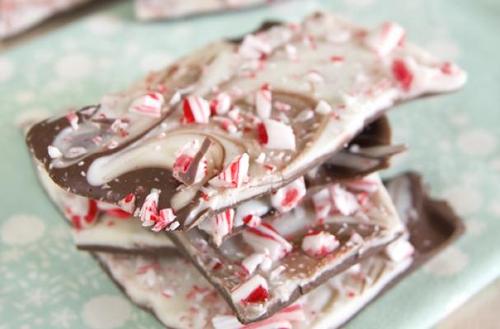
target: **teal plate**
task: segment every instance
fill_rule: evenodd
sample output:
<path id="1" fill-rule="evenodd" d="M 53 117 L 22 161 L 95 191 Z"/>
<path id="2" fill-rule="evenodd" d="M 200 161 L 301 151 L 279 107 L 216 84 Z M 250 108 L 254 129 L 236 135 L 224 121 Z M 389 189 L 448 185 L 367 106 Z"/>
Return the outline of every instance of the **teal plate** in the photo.
<path id="1" fill-rule="evenodd" d="M 75 250 L 66 225 L 37 184 L 22 136 L 16 124 L 31 113 L 50 113 L 76 105 L 95 103 L 103 93 L 123 88 L 152 69 L 161 67 L 173 59 L 217 38 L 237 35 L 255 28 L 262 20 L 271 18 L 295 20 L 316 9 L 329 9 L 366 25 L 374 25 L 385 20 L 396 20 L 405 26 L 411 39 L 446 58 L 458 61 L 469 73 L 469 81 L 465 89 L 457 93 L 423 100 L 402 106 L 390 114 L 397 142 L 407 143 L 410 151 L 396 160 L 386 176 L 408 169 L 422 171 L 434 195 L 448 199 L 465 219 L 468 231 L 462 239 L 378 300 L 349 324 L 348 328 L 430 328 L 473 294 L 500 275 L 500 251 L 498 240 L 500 233 L 500 70 L 499 59 L 500 3 L 494 0 L 469 1 L 465 0 L 421 0 L 415 1 L 371 0 L 315 1 L 290 1 L 273 7 L 235 13 L 150 24 L 138 23 L 133 19 L 132 5 L 127 2 L 117 4 L 97 15 L 79 20 L 64 28 L 0 55 L 0 148 L 2 153 L 0 199 L 0 328 L 154 328 L 160 326 L 152 316 L 129 303 L 87 254 Z"/>

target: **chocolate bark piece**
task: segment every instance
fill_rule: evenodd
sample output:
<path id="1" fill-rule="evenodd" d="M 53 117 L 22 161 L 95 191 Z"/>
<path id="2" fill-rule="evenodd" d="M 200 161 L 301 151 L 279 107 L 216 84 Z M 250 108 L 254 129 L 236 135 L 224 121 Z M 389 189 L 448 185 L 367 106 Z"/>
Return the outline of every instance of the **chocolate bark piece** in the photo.
<path id="1" fill-rule="evenodd" d="M 37 171 L 39 181 L 52 202 L 60 212 L 62 216 L 71 227 L 73 241 L 78 249 L 90 251 L 136 254 L 155 254 L 162 255 L 177 254 L 178 250 L 167 236 L 163 234 L 156 234 L 142 227 L 139 221 L 120 209 L 69 193 L 63 190 L 51 180 L 42 168 Z"/>
<path id="2" fill-rule="evenodd" d="M 8 3 L 4 2 L 0 3 L 1 7 L 0 14 L 0 40 L 11 37 L 28 29 L 36 25 L 50 17 L 60 13 L 82 5 L 90 0 L 71 0 L 35 1 L 13 0 L 9 0 Z"/>
<path id="3" fill-rule="evenodd" d="M 388 182 L 388 189 L 404 222 L 410 224 L 408 236 L 414 248 L 413 254 L 401 259 L 392 259 L 383 251 L 365 260 L 336 276 L 304 296 L 298 302 L 305 318 L 304 322 L 297 321 L 290 323 L 294 329 L 311 328 L 338 328 L 343 326 L 363 309 L 424 263 L 435 254 L 450 244 L 463 233 L 464 227 L 462 222 L 445 202 L 430 198 L 421 184 L 420 175 L 413 173 L 408 173 L 394 178 Z M 213 323 L 237 324 L 228 307 L 220 297 L 213 293 L 213 289 L 201 275 L 185 262 L 169 256 L 160 257 L 129 256 L 125 257 L 116 254 L 94 253 L 95 257 L 111 278 L 131 300 L 141 307 L 151 311 L 165 326 L 176 329 L 193 328 L 213 328 Z M 198 327 L 188 321 L 198 319 Z M 407 237 L 402 237 L 401 241 L 406 241 Z M 194 312 L 189 310 L 194 305 Z M 146 265 L 159 264 L 154 266 Z"/>
<path id="4" fill-rule="evenodd" d="M 245 0 L 231 1 L 209 0 L 135 0 L 135 12 L 138 19 L 148 21 L 152 20 L 171 19 L 182 17 L 206 14 L 241 10 L 266 5 L 268 5 L 273 2 L 277 2 L 279 0 Z"/>
<path id="5" fill-rule="evenodd" d="M 207 243 L 207 238 L 201 230 L 195 229 L 185 232 L 173 232 L 169 235 L 173 241 L 201 272 L 219 291 L 226 300 L 242 323 L 249 323 L 265 319 L 296 301 L 300 297 L 338 273 L 380 251 L 388 244 L 404 234 L 404 227 L 400 221 L 391 201 L 377 174 L 364 178 L 363 186 L 369 185 L 369 189 L 359 190 L 359 180 L 351 182 L 356 184 L 353 189 L 348 183 L 333 184 L 311 196 L 311 200 L 316 198 L 316 194 L 320 195 L 320 204 L 307 200 L 288 213 L 282 214 L 255 227 L 246 227 L 236 235 L 231 236 L 219 248 Z M 310 244 L 306 240 L 312 239 Z"/>
<path id="6" fill-rule="evenodd" d="M 72 237 L 78 249 L 92 251 L 106 251 L 126 253 L 149 254 L 174 253 L 178 251 L 166 236 L 150 232 L 141 226 L 139 221 L 100 202 L 93 202 L 97 210 L 92 220 L 83 221 L 82 218 L 88 215 L 89 205 L 93 203 L 86 198 L 77 196 L 63 190 L 51 180 L 43 169 L 39 168 L 37 172 L 41 183 L 55 205 L 73 226 Z M 363 130 L 341 153 L 349 155 L 352 161 L 335 164 L 335 160 L 329 161 L 328 170 L 317 170 L 313 173 L 309 173 L 306 180 L 310 188 L 330 184 L 335 180 L 354 178 L 385 167 L 389 165 L 389 160 L 392 154 L 386 154 L 377 159 L 377 162 L 371 162 L 371 167 L 357 164 L 367 162 L 358 154 L 373 147 L 399 148 L 391 145 L 391 130 L 387 117 L 383 116 Z M 236 208 L 236 228 L 227 235 L 236 234 L 243 228 L 242 218 L 250 206 L 252 212 L 267 202 L 264 198 L 262 201 L 255 201 L 244 203 Z M 265 212 L 271 217 L 275 216 L 275 210 L 268 211 L 272 206 L 266 206 Z M 75 215 L 80 217 L 75 222 Z"/>
<path id="7" fill-rule="evenodd" d="M 149 222 L 158 216 L 157 211 L 167 209 L 175 211 L 179 229 L 189 229 L 215 213 L 288 184 L 307 171 L 317 166 L 337 152 L 366 126 L 394 104 L 424 95 L 455 90 L 465 83 L 465 73 L 455 66 L 438 60 L 410 44 L 399 42 L 405 32 L 394 23 L 369 31 L 325 13 L 309 16 L 301 25 L 275 25 L 255 35 L 247 35 L 239 45 L 225 41 L 212 44 L 162 71 L 151 75 L 141 83 L 127 92 L 103 99 L 98 106 L 87 108 L 65 118 L 46 121 L 34 126 L 28 134 L 27 143 L 37 159 L 46 169 L 55 182 L 72 193 L 116 204 L 132 193 L 135 198 L 136 214 Z M 186 186 L 174 178 L 173 172 L 179 149 L 194 140 L 200 141 L 207 137 L 214 142 L 208 152 L 206 177 L 197 184 Z M 246 153 L 241 168 L 249 168 L 234 177 L 243 176 L 242 180 L 234 181 L 232 176 L 225 184 L 210 184 Z M 157 205 L 156 210 L 143 203 L 150 194 L 149 200 Z M 206 199 L 207 190 L 213 195 Z"/>

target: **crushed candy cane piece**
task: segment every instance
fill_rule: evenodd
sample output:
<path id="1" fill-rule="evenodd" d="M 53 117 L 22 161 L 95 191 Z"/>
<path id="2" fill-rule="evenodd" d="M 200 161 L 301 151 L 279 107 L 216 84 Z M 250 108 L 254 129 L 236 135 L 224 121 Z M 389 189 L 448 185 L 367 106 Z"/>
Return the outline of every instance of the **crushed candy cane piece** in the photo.
<path id="1" fill-rule="evenodd" d="M 312 196 L 312 199 L 315 211 L 317 221 L 324 221 L 327 217 L 331 211 L 332 205 L 330 194 L 328 188 L 324 188 L 317 192 Z"/>
<path id="2" fill-rule="evenodd" d="M 161 294 L 165 297 L 167 298 L 171 298 L 171 297 L 175 296 L 175 292 L 171 289 L 165 288 L 167 289 L 162 290 Z"/>
<path id="3" fill-rule="evenodd" d="M 214 216 L 210 219 L 212 222 L 212 236 L 213 240 L 216 245 L 220 245 L 224 237 L 232 232 L 233 229 L 235 212 L 233 208 L 229 208 Z"/>
<path id="4" fill-rule="evenodd" d="M 243 232 L 243 240 L 247 243 L 257 252 L 267 253 L 273 261 L 280 259 L 292 250 L 292 245 L 284 238 L 271 226 L 268 224 L 264 223 L 259 226 L 254 228 L 250 227 Z"/>
<path id="5" fill-rule="evenodd" d="M 268 84 L 263 84 L 260 88 L 255 95 L 255 101 L 256 111 L 259 117 L 263 119 L 271 117 L 272 107 L 272 95 L 270 87 Z"/>
<path id="6" fill-rule="evenodd" d="M 232 101 L 230 95 L 226 93 L 220 93 L 216 95 L 216 97 L 212 99 L 210 103 L 210 107 L 212 114 L 217 115 L 222 115 L 226 113 L 230 110 Z"/>
<path id="7" fill-rule="evenodd" d="M 177 153 L 172 170 L 174 178 L 187 185 L 195 184 L 200 182 L 207 176 L 208 166 L 208 161 L 206 155 L 211 144 L 211 139 L 205 138 L 201 144 L 198 140 L 193 140 L 181 147 Z"/>
<path id="8" fill-rule="evenodd" d="M 199 96 L 192 95 L 187 97 L 183 100 L 183 107 L 184 121 L 187 123 L 208 123 L 211 113 L 209 103 L 203 98 Z"/>
<path id="9" fill-rule="evenodd" d="M 231 134 L 234 134 L 238 132 L 238 128 L 234 122 L 234 121 L 229 118 L 216 116 L 217 117 L 213 117 L 213 121 L 219 123 L 222 129 L 223 129 Z"/>
<path id="10" fill-rule="evenodd" d="M 256 227 L 260 225 L 262 221 L 262 219 L 260 216 L 252 215 L 254 214 L 250 214 L 243 217 L 243 221 L 246 226 L 251 227 Z"/>
<path id="11" fill-rule="evenodd" d="M 233 188 L 237 188 L 241 186 L 248 181 L 249 157 L 248 153 L 243 153 L 242 155 L 236 156 L 220 174 L 208 182 L 213 186 L 218 187 Z"/>
<path id="12" fill-rule="evenodd" d="M 47 149 L 48 154 L 50 158 L 54 159 L 62 157 L 63 155 L 60 150 L 56 147 L 51 145 L 49 145 Z"/>
<path id="13" fill-rule="evenodd" d="M 328 114 L 332 112 L 332 108 L 326 101 L 322 100 L 320 100 L 317 104 L 315 108 L 315 112 L 320 114 L 324 115 Z"/>
<path id="14" fill-rule="evenodd" d="M 272 261 L 270 257 L 265 253 L 253 253 L 245 258 L 242 262 L 242 265 L 245 269 L 250 275 L 254 273 L 256 269 L 260 266 L 262 270 L 269 270 L 272 264 Z"/>
<path id="15" fill-rule="evenodd" d="M 139 217 L 144 227 L 149 227 L 154 225 L 158 218 L 158 203 L 160 191 L 157 189 L 152 189 L 146 197 L 142 206 L 139 212 Z"/>
<path id="16" fill-rule="evenodd" d="M 163 95 L 157 92 L 150 92 L 145 95 L 139 97 L 133 101 L 129 109 L 130 112 L 152 117 L 155 118 L 160 118 L 163 106 L 165 101 Z"/>
<path id="17" fill-rule="evenodd" d="M 414 252 L 414 248 L 412 244 L 407 240 L 400 239 L 395 241 L 388 245 L 385 249 L 385 253 L 391 260 L 395 262 L 399 262 L 412 256 Z"/>
<path id="18" fill-rule="evenodd" d="M 169 102 L 169 105 L 173 106 L 181 101 L 182 95 L 179 91 L 176 91 L 171 98 Z"/>
<path id="19" fill-rule="evenodd" d="M 338 184 L 333 184 L 330 188 L 330 193 L 335 207 L 341 214 L 345 216 L 349 216 L 355 213 L 360 207 L 358 202 L 356 196 L 348 191 L 344 188 Z"/>
<path id="20" fill-rule="evenodd" d="M 412 72 L 407 65 L 404 60 L 400 59 L 395 59 L 392 64 L 392 72 L 393 76 L 403 91 L 408 91 L 411 89 L 414 78 L 414 76 Z"/>
<path id="21" fill-rule="evenodd" d="M 236 209 L 235 222 L 235 226 L 239 226 L 243 225 L 247 223 L 248 226 L 252 226 L 252 224 L 256 224 L 261 220 L 260 217 L 264 215 L 270 211 L 270 206 L 267 201 L 259 199 L 255 200 L 256 199 L 243 202 L 238 205 Z M 255 215 L 255 218 L 251 217 Z"/>
<path id="22" fill-rule="evenodd" d="M 334 63 L 341 63 L 345 61 L 343 60 L 345 60 L 343 56 L 335 55 L 334 55 L 330 57 L 330 61 Z"/>
<path id="23" fill-rule="evenodd" d="M 128 213 L 132 214 L 134 212 L 135 208 L 135 195 L 132 193 L 130 193 L 125 196 L 125 197 L 118 201 L 118 206 L 123 210 Z"/>
<path id="24" fill-rule="evenodd" d="M 78 230 L 82 229 L 91 225 L 96 222 L 98 210 L 97 202 L 94 200 L 81 197 L 73 197 L 69 203 L 64 205 L 64 213 L 66 218 L 70 219 L 74 228 Z"/>
<path id="25" fill-rule="evenodd" d="M 292 128 L 290 126 L 278 121 L 270 119 L 265 119 L 262 123 L 257 126 L 259 142 L 269 149 L 288 150 L 294 151 L 296 148 L 296 142 L 295 135 Z"/>
<path id="26" fill-rule="evenodd" d="M 158 232 L 164 230 L 170 230 L 170 226 L 174 221 L 176 217 L 176 216 L 172 208 L 166 208 L 160 210 L 156 221 L 153 227 L 152 228 L 153 231 Z"/>
<path id="27" fill-rule="evenodd" d="M 269 297 L 268 283 L 265 278 L 260 275 L 255 275 L 232 291 L 231 296 L 233 301 L 237 303 L 245 304 L 253 304 L 262 303 L 266 301 Z"/>
<path id="28" fill-rule="evenodd" d="M 401 26 L 396 23 L 392 22 L 386 22 L 366 35 L 365 39 L 365 43 L 368 47 L 374 51 L 380 56 L 385 56 L 391 53 L 397 46 L 401 44 L 404 39 L 405 35 L 405 30 Z"/>
<path id="29" fill-rule="evenodd" d="M 243 57 L 249 59 L 260 59 L 268 54 L 272 51 L 271 45 L 265 42 L 261 37 L 254 35 L 250 34 L 245 37 L 242 42 L 239 48 L 239 54 Z"/>
<path id="30" fill-rule="evenodd" d="M 300 177 L 289 184 L 279 189 L 274 193 L 271 194 L 271 203 L 273 207 L 282 213 L 287 212 L 293 209 L 302 199 L 305 196 L 306 192 L 305 182 L 303 177 Z"/>
<path id="31" fill-rule="evenodd" d="M 334 235 L 324 231 L 320 231 L 307 234 L 303 239 L 301 246 L 303 251 L 307 254 L 312 257 L 323 257 L 329 254 L 339 247 L 339 242 Z"/>

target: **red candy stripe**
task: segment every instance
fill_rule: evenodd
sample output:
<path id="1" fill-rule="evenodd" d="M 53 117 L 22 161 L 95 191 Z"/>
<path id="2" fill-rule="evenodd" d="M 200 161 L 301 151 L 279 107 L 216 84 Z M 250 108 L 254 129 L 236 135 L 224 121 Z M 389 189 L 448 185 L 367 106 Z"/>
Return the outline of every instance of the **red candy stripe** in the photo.
<path id="1" fill-rule="evenodd" d="M 184 121 L 187 123 L 208 123 L 210 116 L 210 109 L 209 104 L 206 100 L 201 97 L 192 95 L 193 96 L 189 96 L 183 100 L 183 105 Z"/>

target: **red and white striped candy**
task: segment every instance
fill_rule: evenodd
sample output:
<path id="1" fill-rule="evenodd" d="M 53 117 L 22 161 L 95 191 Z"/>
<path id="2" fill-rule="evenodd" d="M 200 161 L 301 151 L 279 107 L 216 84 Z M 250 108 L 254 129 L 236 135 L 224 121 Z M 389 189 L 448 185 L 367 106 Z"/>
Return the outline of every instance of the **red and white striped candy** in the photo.
<path id="1" fill-rule="evenodd" d="M 374 51 L 380 56 L 385 56 L 389 54 L 399 45 L 403 42 L 405 34 L 405 30 L 399 25 L 395 23 L 391 22 L 386 22 L 366 35 L 365 39 L 365 43 L 368 47 Z"/>
<path id="2" fill-rule="evenodd" d="M 256 304 L 265 302 L 269 297 L 268 283 L 265 278 L 260 275 L 255 275 L 232 291 L 231 296 L 232 300 L 236 303 L 247 305 L 248 304 Z"/>
<path id="3" fill-rule="evenodd" d="M 312 199 L 316 215 L 316 220 L 321 222 L 325 220 L 330 213 L 332 206 L 332 202 L 329 190 L 327 187 L 313 194 Z"/>
<path id="4" fill-rule="evenodd" d="M 133 213 L 135 210 L 135 195 L 132 192 L 125 196 L 125 197 L 118 201 L 118 206 L 123 210 L 128 213 L 133 214 Z"/>
<path id="5" fill-rule="evenodd" d="M 141 96 L 134 100 L 130 106 L 129 110 L 130 112 L 152 117 L 155 118 L 160 118 L 163 106 L 165 102 L 164 97 L 162 94 L 155 92 L 150 92 L 145 95 Z"/>
<path id="6" fill-rule="evenodd" d="M 158 218 L 158 203 L 160 191 L 157 189 L 152 189 L 146 197 L 142 206 L 139 212 L 139 217 L 142 223 L 142 226 L 147 227 L 153 226 L 156 222 Z"/>
<path id="7" fill-rule="evenodd" d="M 330 192 L 333 203 L 335 207 L 341 214 L 345 216 L 349 216 L 355 213 L 360 207 L 356 196 L 338 184 L 333 184 L 330 188 Z"/>
<path id="8" fill-rule="evenodd" d="M 202 157 L 199 163 L 194 163 L 193 161 L 201 146 L 199 140 L 193 140 L 180 148 L 176 155 L 176 158 L 174 162 L 172 171 L 173 177 L 183 183 L 188 184 L 195 184 L 201 181 L 206 177 L 208 168 L 208 161 L 205 155 Z M 188 182 L 183 179 L 183 175 L 189 171 L 193 165 L 197 166 L 196 171 L 192 181 Z"/>
<path id="9" fill-rule="evenodd" d="M 278 121 L 270 119 L 265 119 L 262 123 L 257 126 L 259 142 L 269 149 L 288 150 L 294 151 L 296 148 L 296 142 L 295 135 L 292 128 L 290 126 Z"/>
<path id="10" fill-rule="evenodd" d="M 243 233 L 243 240 L 247 243 L 257 252 L 266 253 L 270 256 L 273 261 L 280 259 L 292 250 L 292 245 L 277 232 L 273 227 L 264 223 L 255 228 L 247 228 Z"/>
<path id="11" fill-rule="evenodd" d="M 233 208 L 229 208 L 208 219 L 212 222 L 211 225 L 211 232 L 213 241 L 216 245 L 220 245 L 224 237 L 232 232 L 233 229 L 235 212 Z"/>
<path id="12" fill-rule="evenodd" d="M 413 246 L 409 241 L 400 239 L 388 245 L 385 249 L 385 253 L 391 260 L 395 262 L 399 262 L 413 255 L 414 251 L 414 247 Z"/>
<path id="13" fill-rule="evenodd" d="M 243 153 L 242 155 L 236 156 L 222 172 L 217 176 L 209 181 L 211 185 L 216 187 L 233 188 L 237 188 L 241 186 L 248 181 L 249 157 L 248 153 Z"/>
<path id="14" fill-rule="evenodd" d="M 246 226 L 251 227 L 256 227 L 261 225 L 262 219 L 260 216 L 256 216 L 256 215 L 251 214 L 249 215 L 245 215 L 247 216 L 243 217 L 243 222 Z"/>
<path id="15" fill-rule="evenodd" d="M 184 121 L 187 123 L 209 123 L 210 113 L 211 115 L 209 103 L 203 98 L 199 96 L 192 95 L 187 97 L 183 101 L 183 107 Z"/>
<path id="16" fill-rule="evenodd" d="M 256 226 L 260 225 L 261 217 L 270 211 L 270 206 L 268 202 L 260 199 L 253 199 L 240 203 L 236 208 L 235 222 L 235 226 L 240 226 L 245 225 L 252 226 Z"/>
<path id="17" fill-rule="evenodd" d="M 238 128 L 234 122 L 234 121 L 229 118 L 225 117 L 215 116 L 212 120 L 220 125 L 222 129 L 223 129 L 229 133 L 232 134 L 234 134 L 238 132 Z"/>
<path id="18" fill-rule="evenodd" d="M 231 96 L 228 94 L 223 92 L 218 94 L 212 99 L 210 103 L 210 107 L 212 114 L 217 115 L 222 115 L 228 112 L 231 107 L 231 101 L 232 103 Z"/>
<path id="19" fill-rule="evenodd" d="M 79 118 L 77 114 L 73 112 L 69 112 L 66 116 L 66 118 L 69 122 L 71 126 L 74 130 L 77 130 L 78 128 L 78 124 Z"/>
<path id="20" fill-rule="evenodd" d="M 305 196 L 306 192 L 305 182 L 303 177 L 301 177 L 287 185 L 277 190 L 276 192 L 271 194 L 271 203 L 274 208 L 283 213 L 292 210 L 302 199 Z"/>
<path id="21" fill-rule="evenodd" d="M 153 227 L 152 228 L 153 231 L 158 232 L 164 230 L 168 231 L 172 229 L 170 227 L 175 220 L 176 216 L 172 208 L 165 208 L 159 211 L 159 215 Z"/>
<path id="22" fill-rule="evenodd" d="M 245 37 L 239 48 L 239 53 L 243 58 L 250 59 L 260 59 L 268 54 L 272 51 L 271 45 L 264 41 L 262 37 L 250 34 Z"/>
<path id="23" fill-rule="evenodd" d="M 393 61 L 391 68 L 393 77 L 396 81 L 400 88 L 404 91 L 409 92 L 413 85 L 415 79 L 413 71 L 410 67 L 409 63 L 407 61 L 398 58 Z"/>
<path id="24" fill-rule="evenodd" d="M 312 257 L 323 257 L 329 254 L 339 247 L 339 242 L 334 235 L 324 231 L 320 231 L 307 234 L 303 239 L 301 246 L 303 251 L 307 254 Z"/>
<path id="25" fill-rule="evenodd" d="M 102 211 L 108 216 L 120 219 L 128 219 L 132 216 L 132 212 L 127 212 L 125 211 L 113 204 L 101 201 L 97 201 L 97 206 L 100 212 L 101 211 Z"/>
<path id="26" fill-rule="evenodd" d="M 255 100 L 256 112 L 259 117 L 263 119 L 269 118 L 271 116 L 272 106 L 272 93 L 269 85 L 264 83 L 260 88 L 255 95 Z"/>
<path id="27" fill-rule="evenodd" d="M 97 202 L 94 200 L 78 196 L 72 196 L 63 200 L 63 208 L 65 216 L 72 222 L 74 228 L 78 230 L 89 226 L 95 223 L 97 219 L 97 215 L 98 211 Z"/>

